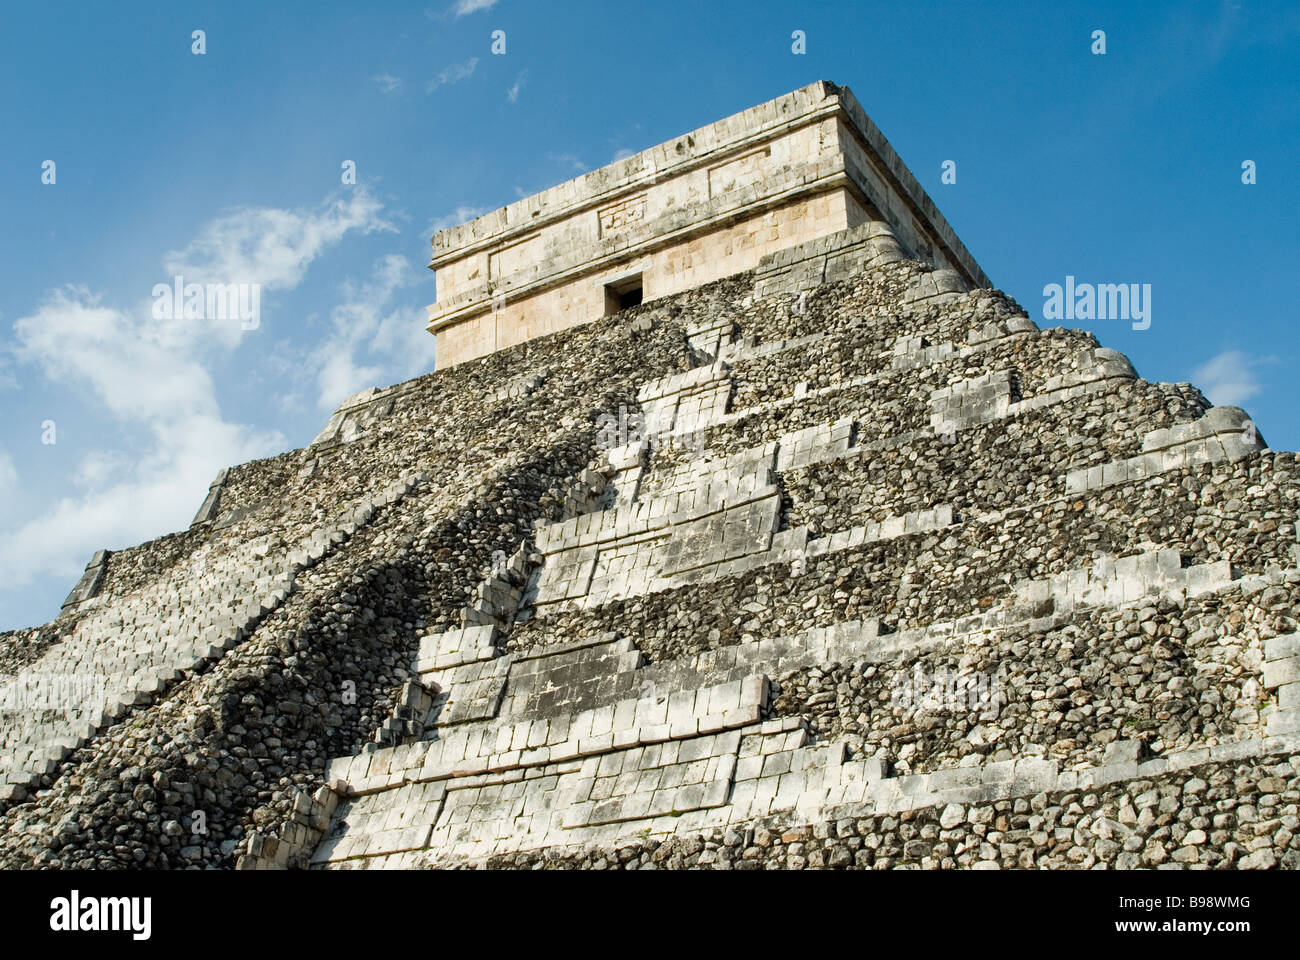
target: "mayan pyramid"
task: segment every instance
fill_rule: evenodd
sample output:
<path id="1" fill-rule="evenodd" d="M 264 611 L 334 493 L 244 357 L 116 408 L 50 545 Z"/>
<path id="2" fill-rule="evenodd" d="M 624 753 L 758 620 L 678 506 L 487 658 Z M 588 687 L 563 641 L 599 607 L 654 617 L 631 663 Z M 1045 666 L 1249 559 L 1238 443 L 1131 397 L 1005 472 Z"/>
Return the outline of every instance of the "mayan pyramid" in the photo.
<path id="1" fill-rule="evenodd" d="M 0 866 L 170 868 L 894 868 L 1293 867 L 1300 865 L 1294 831 L 1300 802 L 1300 563 L 1295 455 L 1270 451 L 1242 409 L 1211 406 L 1193 385 L 1146 382 L 1123 356 L 1082 330 L 1041 329 L 989 280 L 848 90 L 822 81 L 434 236 L 437 301 L 428 310 L 439 370 L 350 397 L 309 447 L 221 471 L 189 529 L 92 558 L 56 621 L 0 635 L 5 710 L 0 752 Z"/>

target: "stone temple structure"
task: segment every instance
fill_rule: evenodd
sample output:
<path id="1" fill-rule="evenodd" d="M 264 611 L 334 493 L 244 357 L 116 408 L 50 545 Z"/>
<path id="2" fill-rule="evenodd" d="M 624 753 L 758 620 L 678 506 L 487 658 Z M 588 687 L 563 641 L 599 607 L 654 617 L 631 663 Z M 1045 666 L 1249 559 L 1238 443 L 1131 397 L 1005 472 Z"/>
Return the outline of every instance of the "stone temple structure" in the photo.
<path id="1" fill-rule="evenodd" d="M 309 447 L 220 472 L 190 528 L 126 550 L 96 553 L 55 622 L 0 635 L 0 865 L 86 867 L 943 868 L 1297 867 L 1300 796 L 1300 475 L 1293 454 L 1270 451 L 1241 409 L 1211 406 L 1191 384 L 1150 383 L 1084 330 L 1042 329 L 996 289 L 847 90 L 820 82 L 435 236 L 437 372 L 349 398 Z"/>
<path id="2" fill-rule="evenodd" d="M 437 366 L 441 369 L 653 299 L 677 293 L 758 267 L 764 258 L 852 228 L 884 223 L 904 247 L 937 268 L 955 272 L 969 286 L 988 286 L 988 280 L 849 90 L 819 82 L 436 235 L 431 267 L 437 270 L 439 297 L 430 308 L 430 331 L 438 336 Z"/>

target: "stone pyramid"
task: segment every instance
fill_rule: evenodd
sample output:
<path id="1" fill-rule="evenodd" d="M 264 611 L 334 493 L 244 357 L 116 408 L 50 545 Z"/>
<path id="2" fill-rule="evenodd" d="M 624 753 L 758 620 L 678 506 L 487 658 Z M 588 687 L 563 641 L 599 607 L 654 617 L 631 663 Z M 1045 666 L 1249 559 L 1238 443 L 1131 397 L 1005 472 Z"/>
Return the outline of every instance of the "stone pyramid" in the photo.
<path id="1" fill-rule="evenodd" d="M 54 623 L 1 635 L 0 867 L 891 868 L 1296 867 L 1300 769 L 1300 572 L 1295 455 L 1270 451 L 1241 409 L 1211 406 L 1194 386 L 1143 381 L 1124 357 L 1082 330 L 1042 329 L 988 281 L 846 90 L 820 83 L 434 238 L 441 297 L 431 310 L 441 369 L 422 378 L 350 397 L 310 447 L 221 471 L 190 528 L 122 551 L 97 553 Z M 800 155 L 789 139 L 815 136 L 826 152 Z"/>

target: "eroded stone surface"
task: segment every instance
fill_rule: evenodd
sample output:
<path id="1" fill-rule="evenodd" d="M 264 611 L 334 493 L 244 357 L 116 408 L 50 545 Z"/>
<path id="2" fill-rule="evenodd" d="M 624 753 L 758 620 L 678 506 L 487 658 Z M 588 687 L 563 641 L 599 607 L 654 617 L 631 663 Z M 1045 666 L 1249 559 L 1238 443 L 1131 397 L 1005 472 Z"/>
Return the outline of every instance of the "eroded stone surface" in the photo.
<path id="1" fill-rule="evenodd" d="M 1125 358 L 1082 331 L 1038 329 L 1011 299 L 906 254 L 878 221 L 773 256 L 754 269 L 345 402 L 310 448 L 223 471 L 190 530 L 97 558 L 57 622 L 1 636 L 0 865 L 383 869 L 403 866 L 715 868 L 1295 867 L 1300 763 L 1300 580 L 1296 456 L 1267 449 L 1242 410 L 1212 407 L 1193 386 L 1142 381 Z"/>

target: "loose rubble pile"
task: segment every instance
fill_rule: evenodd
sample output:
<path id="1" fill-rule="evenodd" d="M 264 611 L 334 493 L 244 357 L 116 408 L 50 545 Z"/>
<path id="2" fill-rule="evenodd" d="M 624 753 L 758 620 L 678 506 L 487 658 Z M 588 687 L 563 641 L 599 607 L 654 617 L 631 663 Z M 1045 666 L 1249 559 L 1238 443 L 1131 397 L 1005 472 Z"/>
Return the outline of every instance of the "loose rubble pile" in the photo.
<path id="1" fill-rule="evenodd" d="M 1011 299 L 907 258 L 877 222 L 767 260 L 755 270 L 412 381 L 350 397 L 309 448 L 222 471 L 188 531 L 94 558 L 55 623 L 0 635 L 0 867 L 462 867 L 640 869 L 1300 867 L 1300 650 L 1296 456 L 1269 450 L 1241 410 L 1212 407 L 1193 386 L 1142 381 L 1127 360 L 1082 331 L 1038 329 Z M 792 268 L 838 249 L 859 252 L 835 277 Z"/>

